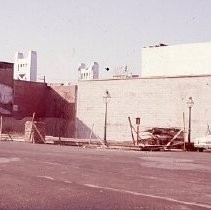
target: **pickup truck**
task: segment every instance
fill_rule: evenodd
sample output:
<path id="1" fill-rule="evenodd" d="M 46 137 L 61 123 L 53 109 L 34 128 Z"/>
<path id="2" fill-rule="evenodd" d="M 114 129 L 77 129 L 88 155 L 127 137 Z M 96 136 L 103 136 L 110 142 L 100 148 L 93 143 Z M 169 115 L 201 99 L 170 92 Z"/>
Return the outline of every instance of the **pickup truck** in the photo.
<path id="1" fill-rule="evenodd" d="M 211 149 L 211 135 L 207 135 L 207 136 L 199 138 L 193 140 L 195 149 L 196 149 L 201 152 L 202 152 L 206 149 Z"/>

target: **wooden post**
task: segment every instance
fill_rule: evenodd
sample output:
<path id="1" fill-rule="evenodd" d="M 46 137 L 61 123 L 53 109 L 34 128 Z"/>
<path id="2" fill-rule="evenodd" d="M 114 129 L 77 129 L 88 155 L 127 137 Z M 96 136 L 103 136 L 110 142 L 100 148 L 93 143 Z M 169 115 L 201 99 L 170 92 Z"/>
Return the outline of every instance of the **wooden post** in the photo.
<path id="1" fill-rule="evenodd" d="M 105 144 L 105 143 L 98 135 L 97 138 L 103 146 L 108 147 L 109 147 L 109 146 Z"/>
<path id="2" fill-rule="evenodd" d="M 139 142 L 139 125 L 137 125 L 137 146 Z"/>
<path id="3" fill-rule="evenodd" d="M 44 144 L 45 142 L 45 140 L 38 129 L 36 125 L 34 123 L 32 124 L 39 136 L 43 142 Z"/>
<path id="4" fill-rule="evenodd" d="M 184 148 L 183 148 L 185 152 L 186 148 L 185 141 L 186 135 L 185 122 L 185 113 L 183 111 L 183 119 L 184 133 Z"/>
<path id="5" fill-rule="evenodd" d="M 133 133 L 133 128 L 130 117 L 128 117 L 129 122 L 131 131 L 131 134 L 134 147 L 135 145 L 135 141 Z"/>
<path id="6" fill-rule="evenodd" d="M 208 122 L 207 124 L 207 135 L 210 135 L 211 133 L 210 128 Z"/>
<path id="7" fill-rule="evenodd" d="M 35 113 L 33 113 L 32 120 L 30 133 L 29 138 L 29 143 L 31 140 L 33 129 L 34 119 L 35 117 Z"/>
<path id="8" fill-rule="evenodd" d="M 1 115 L 0 120 L 0 142 L 2 139 L 2 133 L 3 119 Z"/>
<path id="9" fill-rule="evenodd" d="M 91 143 L 91 139 L 92 137 L 94 124 L 92 124 L 92 127 L 89 138 L 89 146 Z"/>

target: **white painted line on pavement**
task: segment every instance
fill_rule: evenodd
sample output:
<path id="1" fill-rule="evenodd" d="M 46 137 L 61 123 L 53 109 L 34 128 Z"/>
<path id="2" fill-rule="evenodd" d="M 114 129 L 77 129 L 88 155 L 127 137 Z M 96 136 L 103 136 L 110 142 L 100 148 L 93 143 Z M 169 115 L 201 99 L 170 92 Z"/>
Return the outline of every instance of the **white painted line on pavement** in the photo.
<path id="1" fill-rule="evenodd" d="M 55 178 L 48 176 L 37 176 L 37 177 L 51 180 L 57 180 Z M 72 182 L 67 180 L 62 181 L 69 184 L 72 184 Z"/>
<path id="2" fill-rule="evenodd" d="M 19 158 L 13 157 L 15 158 L 0 158 L 0 163 L 7 163 L 11 162 L 18 161 L 21 159 Z"/>
<path id="3" fill-rule="evenodd" d="M 70 181 L 63 181 L 66 183 L 72 184 L 72 182 Z"/>
<path id="4" fill-rule="evenodd" d="M 51 180 L 56 180 L 52 177 L 48 176 L 38 176 L 36 177 L 43 178 Z"/>
<path id="5" fill-rule="evenodd" d="M 72 182 L 67 180 L 68 181 L 64 181 L 65 183 L 72 184 Z"/>
<path id="6" fill-rule="evenodd" d="M 38 161 L 40 162 L 52 165 L 61 165 L 63 164 L 52 162 L 42 161 Z"/>
<path id="7" fill-rule="evenodd" d="M 89 184 L 85 184 L 83 185 L 88 187 L 101 189 L 114 191 L 117 192 L 121 192 L 130 194 L 134 195 L 147 197 L 152 198 L 160 199 L 172 202 L 188 205 L 200 207 L 211 209 L 211 205 L 204 204 L 192 202 L 183 201 L 171 198 L 160 196 L 148 194 L 141 193 L 125 190 L 118 189 L 109 187 L 105 187 Z"/>

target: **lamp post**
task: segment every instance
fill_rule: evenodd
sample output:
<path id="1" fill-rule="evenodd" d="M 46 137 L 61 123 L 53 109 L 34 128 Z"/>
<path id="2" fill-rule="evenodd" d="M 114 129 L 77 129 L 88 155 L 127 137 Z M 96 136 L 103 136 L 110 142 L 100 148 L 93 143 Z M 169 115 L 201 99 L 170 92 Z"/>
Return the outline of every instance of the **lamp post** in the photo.
<path id="1" fill-rule="evenodd" d="M 103 97 L 106 107 L 105 105 L 105 114 L 104 129 L 104 142 L 107 147 L 107 112 L 108 104 L 111 98 L 110 94 L 108 90 L 107 91 L 106 89 L 105 94 Z"/>
<path id="2" fill-rule="evenodd" d="M 193 97 L 189 97 L 188 101 L 186 103 L 189 109 L 189 118 L 188 133 L 188 144 L 190 144 L 191 138 L 191 110 L 194 104 L 194 102 L 192 98 Z"/>

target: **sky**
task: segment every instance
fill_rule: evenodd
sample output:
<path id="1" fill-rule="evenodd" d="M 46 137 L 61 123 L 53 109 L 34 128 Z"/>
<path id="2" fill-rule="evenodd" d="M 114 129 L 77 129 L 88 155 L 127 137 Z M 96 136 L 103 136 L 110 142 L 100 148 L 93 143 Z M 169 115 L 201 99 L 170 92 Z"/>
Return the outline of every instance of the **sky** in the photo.
<path id="1" fill-rule="evenodd" d="M 37 51 L 38 59 L 38 79 L 46 77 L 47 82 L 73 82 L 77 80 L 78 76 L 78 67 L 80 63 L 84 63 L 88 66 L 93 62 L 98 62 L 100 67 L 100 78 L 111 78 L 115 71 L 123 66 L 127 65 L 128 70 L 134 74 L 141 74 L 141 49 L 146 46 L 155 45 L 161 43 L 172 45 L 190 43 L 207 42 L 211 42 L 211 0 L 17 0 L 0 0 L 0 61 L 14 62 L 14 56 L 17 51 L 24 52 L 26 55 L 29 50 L 33 50 Z M 109 71 L 104 70 L 109 67 Z"/>

